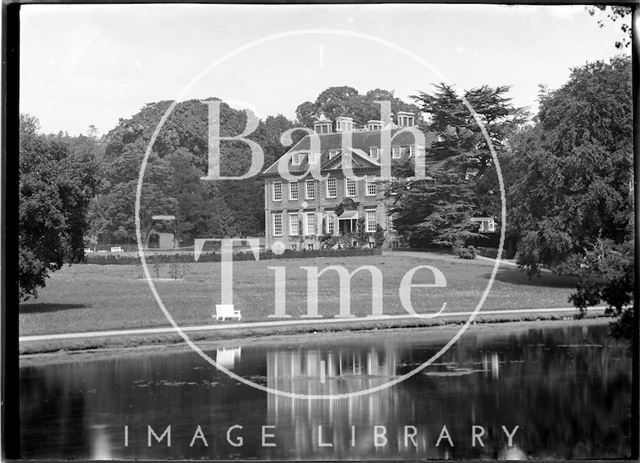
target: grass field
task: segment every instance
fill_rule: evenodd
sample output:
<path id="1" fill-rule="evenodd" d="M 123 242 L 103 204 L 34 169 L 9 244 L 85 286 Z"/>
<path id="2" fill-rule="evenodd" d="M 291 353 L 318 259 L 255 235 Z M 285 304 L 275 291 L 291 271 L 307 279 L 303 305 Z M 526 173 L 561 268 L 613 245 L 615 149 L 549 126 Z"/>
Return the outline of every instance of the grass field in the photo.
<path id="1" fill-rule="evenodd" d="M 425 254 L 426 258 L 407 256 L 379 256 L 269 260 L 257 262 L 234 262 L 234 304 L 242 313 L 242 321 L 263 321 L 274 312 L 274 273 L 269 266 L 283 266 L 286 270 L 286 311 L 295 319 L 306 312 L 307 280 L 303 266 L 317 266 L 319 270 L 329 265 L 341 265 L 351 271 L 361 265 L 376 265 L 384 275 L 383 296 L 385 314 L 407 314 L 400 302 L 398 291 L 402 277 L 414 266 L 430 265 L 439 269 L 447 279 L 447 288 L 417 288 L 412 291 L 413 308 L 420 313 L 436 312 L 446 301 L 446 312 L 474 310 L 489 281 L 493 263 L 485 260 L 462 261 L 448 256 Z M 73 265 L 54 273 L 37 299 L 20 305 L 20 335 L 166 326 L 168 322 L 157 305 L 146 281 L 141 278 L 141 269 L 135 265 Z M 183 280 L 165 280 L 154 282 L 167 308 L 179 324 L 205 324 L 216 323 L 212 316 L 220 291 L 220 265 L 213 263 L 194 263 L 187 268 Z M 482 310 L 514 309 L 569 306 L 568 297 L 575 287 L 575 279 L 547 274 L 531 279 L 516 268 L 504 266 L 499 271 Z M 361 317 L 371 312 L 371 279 L 367 272 L 360 272 L 351 279 L 351 314 Z M 338 278 L 336 272 L 328 272 L 321 277 L 319 285 L 319 313 L 325 317 L 332 317 L 338 313 L 339 299 Z M 414 283 L 432 283 L 433 278 L 428 271 L 419 271 L 414 277 Z"/>

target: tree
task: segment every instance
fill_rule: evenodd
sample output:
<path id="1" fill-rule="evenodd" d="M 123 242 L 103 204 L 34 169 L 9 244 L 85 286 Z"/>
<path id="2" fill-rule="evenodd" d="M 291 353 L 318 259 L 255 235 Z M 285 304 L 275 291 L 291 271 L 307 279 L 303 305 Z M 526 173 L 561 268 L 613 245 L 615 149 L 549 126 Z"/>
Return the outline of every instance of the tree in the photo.
<path id="1" fill-rule="evenodd" d="M 633 290 L 633 180 L 631 59 L 620 55 L 607 63 L 599 61 L 573 69 L 568 82 L 560 89 L 542 94 L 535 126 L 513 144 L 515 168 L 520 175 L 509 190 L 510 222 L 520 237 L 517 259 L 520 266 L 534 274 L 543 266 L 558 272 L 578 274 L 582 280 L 571 300 L 581 309 L 604 300 L 611 306 L 610 314 L 626 314 L 625 304 L 632 300 Z"/>
<path id="2" fill-rule="evenodd" d="M 361 95 L 356 89 L 348 86 L 330 87 L 319 94 L 315 102 L 305 102 L 298 106 L 296 110 L 297 122 L 306 127 L 312 128 L 315 120 L 322 114 L 333 121 L 340 116 L 352 117 L 355 124 L 362 126 L 370 120 L 379 120 L 381 116 L 381 106 L 375 101 L 389 101 L 391 105 L 391 112 L 395 114 L 400 111 L 406 111 L 414 113 L 419 121 L 421 116 L 417 106 L 403 101 L 396 97 L 393 91 L 378 89 L 368 91 L 365 95 Z"/>
<path id="3" fill-rule="evenodd" d="M 99 166 L 89 151 L 70 152 L 68 143 L 39 134 L 37 119 L 27 115 L 20 115 L 19 151 L 19 298 L 24 300 L 37 296 L 38 288 L 44 287 L 50 272 L 60 269 L 65 262 L 72 263 L 80 261 L 83 257 L 85 233 L 88 227 L 87 211 L 98 182 Z"/>
<path id="4" fill-rule="evenodd" d="M 142 188 L 141 215 L 144 239 L 151 224 L 151 215 L 160 214 L 175 215 L 178 238 L 182 245 L 191 245 L 195 238 L 218 236 L 261 235 L 264 231 L 264 201 L 263 180 L 259 177 L 242 180 L 206 182 L 201 180 L 208 167 L 208 107 L 197 99 L 177 104 L 159 134 L 148 161 Z M 103 242 L 135 243 L 135 195 L 140 166 L 151 135 L 171 102 L 160 102 L 146 105 L 140 112 L 129 119 L 120 121 L 116 128 L 107 134 L 104 158 L 105 176 L 91 210 L 92 231 Z M 293 123 L 279 114 L 259 122 L 258 128 L 248 137 L 262 146 L 267 167 L 283 154 L 287 148 L 281 144 L 280 137 L 283 132 L 293 127 Z M 251 162 L 251 153 L 246 144 L 238 141 L 223 141 L 221 145 L 221 175 L 237 175 L 246 172 Z M 222 136 L 240 135 L 246 127 L 246 114 L 221 103 L 220 124 Z"/>
<path id="5" fill-rule="evenodd" d="M 626 20 L 632 18 L 632 8 L 628 6 L 614 5 L 593 5 L 595 6 L 586 7 L 590 15 L 594 16 L 597 10 L 603 11 L 607 12 L 607 19 L 612 22 L 617 23 L 620 19 L 620 29 L 623 35 L 622 39 L 615 42 L 615 47 L 619 49 L 626 48 L 631 44 L 632 32 L 632 25 Z M 597 21 L 600 28 L 605 27 L 605 21 L 601 19 Z"/>
<path id="6" fill-rule="evenodd" d="M 426 151 L 428 170 L 427 179 L 403 178 L 391 183 L 386 195 L 392 202 L 391 212 L 394 216 L 394 227 L 415 247 L 431 246 L 456 247 L 484 237 L 478 231 L 478 224 L 470 220 L 474 217 L 481 216 L 499 217 L 500 203 L 498 185 L 490 186 L 497 181 L 490 148 L 472 114 L 452 87 L 444 83 L 435 86 L 436 90 L 432 93 L 423 92 L 413 98 L 420 104 L 421 110 L 431 116 L 430 122 L 423 127 L 439 136 Z M 499 155 L 505 152 L 505 138 L 524 121 L 524 110 L 513 107 L 507 95 L 510 87 L 504 86 L 495 87 L 483 86 L 465 92 L 464 96 L 484 125 L 495 149 Z M 413 174 L 413 166 L 399 166 L 395 171 L 401 178 Z"/>

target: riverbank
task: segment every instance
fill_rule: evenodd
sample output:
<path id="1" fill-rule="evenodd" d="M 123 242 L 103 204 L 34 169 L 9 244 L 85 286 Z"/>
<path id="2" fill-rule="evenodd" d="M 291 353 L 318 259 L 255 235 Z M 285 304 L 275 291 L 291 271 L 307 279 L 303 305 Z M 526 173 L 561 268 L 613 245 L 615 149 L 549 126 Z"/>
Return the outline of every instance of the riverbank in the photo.
<path id="1" fill-rule="evenodd" d="M 415 319 L 380 321 L 354 321 L 337 326 L 329 324 L 323 325 L 284 326 L 277 329 L 270 328 L 232 329 L 213 333 L 209 332 L 199 332 L 189 333 L 189 338 L 203 350 L 242 345 L 242 346 L 260 344 L 267 346 L 288 344 L 303 345 L 323 339 L 365 338 L 395 331 L 403 338 L 424 335 L 428 335 L 429 339 L 446 341 L 459 330 L 468 317 L 450 317 L 443 319 Z M 191 349 L 177 333 L 141 336 L 127 336 L 64 340 L 27 342 L 20 345 L 20 357 L 21 365 L 92 360 L 115 356 L 158 355 L 170 352 Z M 592 313 L 583 319 L 577 320 L 573 316 L 550 313 L 531 314 L 526 316 L 482 315 L 477 316 L 468 330 L 480 330 L 496 334 L 502 331 L 581 324 L 608 324 L 612 319 L 599 314 Z"/>
<path id="2" fill-rule="evenodd" d="M 352 333 L 381 330 L 437 327 L 464 323 L 475 309 L 490 283 L 491 287 L 475 323 L 498 323 L 573 318 L 578 312 L 566 303 L 576 284 L 576 278 L 545 273 L 533 278 L 504 261 L 492 282 L 493 261 L 485 259 L 461 260 L 452 256 L 426 252 L 388 252 L 380 256 L 342 256 L 278 260 L 278 266 L 286 275 L 286 313 L 290 318 L 271 318 L 276 311 L 272 262 L 234 262 L 234 284 L 243 290 L 234 293 L 234 307 L 242 313 L 242 324 L 236 320 L 216 321 L 214 304 L 220 297 L 220 264 L 199 263 L 189 266 L 182 280 L 155 280 L 154 286 L 171 316 L 194 342 L 222 342 L 230 340 L 343 332 Z M 99 266 L 98 265 L 69 266 L 53 274 L 37 300 L 20 304 L 20 354 L 97 352 L 106 349 L 130 349 L 148 346 L 170 346 L 184 344 L 184 340 L 173 329 L 151 293 L 148 281 L 141 279 L 140 268 L 133 265 Z M 339 266 L 352 273 L 363 266 L 379 269 L 384 281 L 374 288 L 371 276 L 363 272 L 353 273 L 350 282 L 350 318 L 338 318 L 342 283 L 334 270 L 323 275 L 318 288 L 318 319 L 305 318 L 308 310 L 308 282 L 305 267 L 325 268 Z M 409 315 L 400 299 L 398 290 L 405 275 L 417 267 L 424 268 L 413 283 L 434 281 L 427 268 L 436 268 L 446 279 L 446 286 L 422 288 L 417 284 L 411 289 L 411 299 L 418 313 L 434 318 L 422 318 Z M 385 315 L 372 317 L 372 293 L 380 291 Z"/>

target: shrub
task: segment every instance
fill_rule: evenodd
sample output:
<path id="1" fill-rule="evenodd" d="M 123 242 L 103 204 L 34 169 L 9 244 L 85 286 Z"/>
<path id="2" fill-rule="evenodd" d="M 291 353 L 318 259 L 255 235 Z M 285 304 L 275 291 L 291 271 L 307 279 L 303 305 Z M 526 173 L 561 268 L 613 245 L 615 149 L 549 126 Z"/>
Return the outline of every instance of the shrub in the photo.
<path id="1" fill-rule="evenodd" d="M 367 255 L 380 255 L 382 251 L 378 248 L 371 249 L 353 248 L 336 249 L 327 248 L 319 250 L 286 250 L 281 254 L 275 254 L 270 250 L 260 250 L 260 260 L 290 258 L 305 258 L 338 256 L 343 257 Z M 171 264 L 171 274 L 183 275 L 188 264 L 195 263 L 193 253 L 174 253 L 170 254 L 152 253 L 146 253 L 146 260 L 151 273 L 157 273 L 157 267 L 161 264 Z M 137 264 L 141 261 L 136 255 L 92 255 L 86 257 L 86 263 L 101 265 L 124 265 Z M 220 262 L 220 253 L 207 252 L 201 254 L 197 262 Z M 255 260 L 253 252 L 237 252 L 233 256 L 233 261 Z"/>
<path id="2" fill-rule="evenodd" d="M 458 246 L 454 248 L 454 251 L 458 258 L 463 259 L 475 259 L 477 252 L 476 248 L 472 246 Z"/>

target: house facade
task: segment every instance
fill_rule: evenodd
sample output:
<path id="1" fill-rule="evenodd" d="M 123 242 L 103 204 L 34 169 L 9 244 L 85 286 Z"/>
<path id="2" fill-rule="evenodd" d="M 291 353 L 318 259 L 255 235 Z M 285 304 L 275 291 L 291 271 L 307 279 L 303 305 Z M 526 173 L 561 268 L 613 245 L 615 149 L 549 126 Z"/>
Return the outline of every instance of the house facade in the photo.
<path id="1" fill-rule="evenodd" d="M 344 237 L 357 231 L 359 221 L 369 236 L 369 246 L 382 237 L 385 247 L 396 247 L 398 242 L 382 189 L 381 170 L 381 158 L 383 154 L 384 133 L 391 138 L 391 163 L 404 161 L 425 151 L 425 145 L 416 143 L 414 134 L 404 127 L 415 127 L 415 114 L 402 112 L 396 116 L 397 123 L 385 127 L 382 121 L 371 120 L 362 128 L 355 128 L 352 118 L 340 117 L 333 122 L 323 117 L 314 123 L 315 139 L 320 143 L 313 143 L 311 136 L 307 135 L 297 143 L 279 160 L 264 171 L 265 217 L 265 239 L 267 248 L 271 248 L 275 243 L 282 243 L 285 249 L 297 250 L 308 249 L 320 249 L 322 240 L 329 235 L 333 237 Z M 289 173 L 300 178 L 294 180 L 283 178 L 278 169 L 280 162 L 285 162 Z M 311 174 L 313 170 L 320 171 L 321 181 Z M 341 242 L 340 246 L 352 246 L 356 243 Z M 351 141 L 347 144 L 343 143 L 345 138 Z"/>

